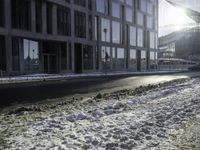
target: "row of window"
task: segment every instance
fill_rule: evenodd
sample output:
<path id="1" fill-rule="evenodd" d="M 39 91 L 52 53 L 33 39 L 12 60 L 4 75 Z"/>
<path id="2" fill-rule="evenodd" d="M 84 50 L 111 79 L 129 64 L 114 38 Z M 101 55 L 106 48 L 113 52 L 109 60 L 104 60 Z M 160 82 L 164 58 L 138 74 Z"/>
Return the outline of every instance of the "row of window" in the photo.
<path id="1" fill-rule="evenodd" d="M 142 11 L 143 11 L 143 13 L 137 11 L 137 22 L 138 24 L 143 26 L 144 24 L 144 19 L 145 17 L 144 12 L 150 14 L 151 15 L 147 15 L 147 19 L 146 19 L 148 29 L 149 28 L 153 28 L 153 21 L 152 21 L 155 15 L 155 10 L 154 5 L 146 0 L 140 0 L 142 1 L 138 1 L 139 6 L 139 10 Z M 136 16 L 134 13 L 135 12 L 133 7 L 129 7 L 127 6 L 121 5 L 119 1 L 113 0 L 112 0 L 112 4 L 111 2 L 112 8 L 111 15 L 114 17 L 118 18 L 122 18 L 122 20 L 126 20 L 128 22 L 133 22 L 134 16 Z M 101 13 L 103 13 L 109 15 L 109 8 L 110 4 L 108 0 L 96 0 L 96 10 Z M 131 0 L 126 0 L 126 3 L 131 6 L 133 5 L 133 1 Z"/>
<path id="2" fill-rule="evenodd" d="M 101 55 L 102 69 L 105 70 L 110 70 L 111 68 L 115 70 L 116 69 L 126 69 L 127 66 L 128 65 L 130 69 L 139 70 L 146 70 L 148 65 L 150 69 L 155 69 L 157 62 L 157 52 L 150 51 L 148 54 L 150 56 L 147 56 L 147 52 L 143 50 L 139 51 L 138 49 L 138 51 L 134 49 L 130 49 L 129 56 L 129 60 L 131 61 L 127 64 L 127 60 L 126 53 L 124 48 L 118 48 L 114 47 L 114 48 L 103 46 L 102 45 L 101 51 Z M 147 61 L 148 59 L 149 61 L 149 62 Z"/>
<path id="3" fill-rule="evenodd" d="M 101 41 L 105 42 L 109 42 L 111 41 L 114 43 L 119 44 L 124 42 L 124 34 L 122 31 L 122 24 L 121 26 L 120 22 L 114 21 L 111 22 L 110 20 L 103 18 L 101 18 Z M 127 35 L 129 32 L 129 45 L 133 46 L 144 47 L 145 47 L 145 33 L 143 29 L 144 28 L 137 28 L 134 26 L 128 26 L 127 24 Z M 152 32 L 148 31 L 148 47 L 153 49 L 157 48 L 157 34 L 154 32 Z M 95 37 L 97 41 L 98 35 L 98 17 L 96 17 L 95 20 Z M 111 40 L 111 36 L 112 34 L 112 38 Z M 111 28 L 112 26 L 112 30 Z"/>

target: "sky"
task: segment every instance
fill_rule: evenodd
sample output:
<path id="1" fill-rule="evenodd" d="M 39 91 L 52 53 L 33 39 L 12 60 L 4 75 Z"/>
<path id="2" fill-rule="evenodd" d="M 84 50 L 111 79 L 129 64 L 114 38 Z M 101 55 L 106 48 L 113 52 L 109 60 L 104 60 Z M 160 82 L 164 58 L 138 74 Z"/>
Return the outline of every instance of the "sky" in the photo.
<path id="1" fill-rule="evenodd" d="M 188 24 L 192 23 L 191 24 L 195 23 L 194 21 L 185 15 L 183 10 L 181 9 L 176 8 L 168 3 L 164 0 L 159 0 L 159 36 L 162 36 L 178 30 L 182 30 L 181 29 Z M 200 0 L 175 0 L 173 1 L 179 3 L 183 5 L 183 4 L 187 7 L 191 8 L 197 11 L 199 11 L 200 9 Z"/>

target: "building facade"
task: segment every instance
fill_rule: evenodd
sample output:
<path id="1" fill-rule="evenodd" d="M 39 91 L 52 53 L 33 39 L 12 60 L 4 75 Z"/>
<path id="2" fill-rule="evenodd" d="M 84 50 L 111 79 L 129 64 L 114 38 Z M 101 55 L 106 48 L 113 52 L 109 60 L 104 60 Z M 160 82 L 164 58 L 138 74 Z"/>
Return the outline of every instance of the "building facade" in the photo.
<path id="1" fill-rule="evenodd" d="M 6 74 L 19 74 L 42 73 L 60 73 L 64 72 L 69 73 L 100 72 L 109 71 L 146 71 L 156 69 L 157 61 L 158 18 L 158 0 L 0 0 L 0 69 Z"/>

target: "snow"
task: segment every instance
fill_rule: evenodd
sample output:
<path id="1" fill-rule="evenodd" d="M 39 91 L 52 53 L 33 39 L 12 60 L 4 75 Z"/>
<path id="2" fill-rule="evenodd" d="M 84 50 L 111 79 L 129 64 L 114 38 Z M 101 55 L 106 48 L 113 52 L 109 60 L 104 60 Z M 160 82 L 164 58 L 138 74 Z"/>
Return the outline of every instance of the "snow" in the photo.
<path id="1" fill-rule="evenodd" d="M 6 143 L 7 143 L 8 147 L 3 149 L 33 149 L 37 150 L 42 149 L 62 150 L 79 149 L 158 149 L 163 145 L 182 123 L 188 120 L 192 117 L 200 114 L 200 79 L 196 78 L 187 81 L 183 83 L 173 84 L 148 91 L 144 94 L 139 96 L 126 96 L 125 98 L 113 99 L 97 99 L 91 98 L 80 101 L 75 101 L 70 104 L 57 106 L 53 109 L 48 109 L 40 111 L 26 111 L 23 113 L 17 114 L 0 113 L 0 133 Z"/>

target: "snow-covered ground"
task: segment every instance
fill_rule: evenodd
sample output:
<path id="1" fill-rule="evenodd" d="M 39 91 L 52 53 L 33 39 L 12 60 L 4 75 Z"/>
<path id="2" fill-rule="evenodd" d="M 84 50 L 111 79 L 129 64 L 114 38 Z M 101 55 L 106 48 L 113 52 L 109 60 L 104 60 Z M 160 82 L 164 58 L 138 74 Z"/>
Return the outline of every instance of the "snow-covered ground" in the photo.
<path id="1" fill-rule="evenodd" d="M 113 96 L 100 97 L 100 99 L 94 98 L 90 98 L 82 100 L 75 100 L 71 103 L 63 102 L 56 106 L 39 108 L 34 110 L 22 108 L 17 111 L 3 112 L 0 115 L 0 149 L 23 149 L 40 150 L 49 149 L 55 150 L 94 149 L 137 149 L 141 150 L 150 149 L 168 149 L 172 138 L 176 133 L 177 129 L 183 124 L 194 118 L 200 114 L 200 79 L 196 78 L 180 83 L 174 83 L 147 91 L 140 95 L 131 96 L 132 94 L 124 96 L 124 94 L 119 92 L 118 98 L 114 100 Z"/>

